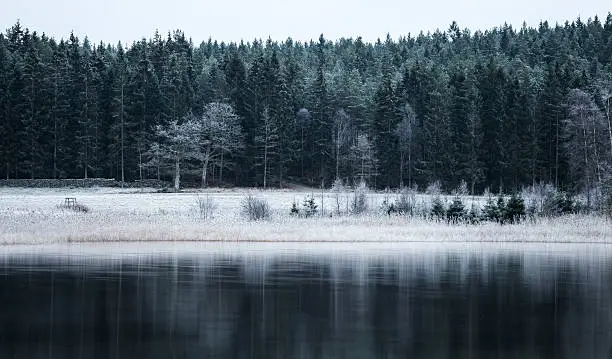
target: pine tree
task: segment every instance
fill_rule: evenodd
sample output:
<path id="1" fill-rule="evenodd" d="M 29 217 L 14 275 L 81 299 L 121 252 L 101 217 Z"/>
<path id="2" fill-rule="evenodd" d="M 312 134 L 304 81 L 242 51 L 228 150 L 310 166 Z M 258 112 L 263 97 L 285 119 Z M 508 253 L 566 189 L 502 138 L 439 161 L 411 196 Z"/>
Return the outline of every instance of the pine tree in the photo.
<path id="1" fill-rule="evenodd" d="M 398 171 L 399 165 L 399 161 L 396 150 L 397 146 L 397 138 L 394 133 L 400 120 L 398 108 L 398 103 L 391 79 L 391 68 L 385 65 L 381 84 L 376 94 L 375 102 L 376 110 L 374 117 L 373 128 L 372 128 L 377 156 L 380 160 L 379 186 L 393 187 L 402 185 L 398 181 L 399 175 Z"/>
<path id="2" fill-rule="evenodd" d="M 10 54 L 6 46 L 6 41 L 4 35 L 0 33 L 0 178 L 8 178 L 9 176 L 8 166 L 10 155 L 9 145 L 12 129 L 9 125 L 9 100 L 8 85 L 10 81 L 10 75 L 11 61 Z"/>
<path id="3" fill-rule="evenodd" d="M 480 67 L 476 70 L 479 72 L 479 89 L 482 99 L 482 103 L 479 115 L 482 121 L 483 139 L 481 150 L 481 155 L 482 161 L 485 166 L 485 182 L 489 184 L 492 188 L 503 188 L 503 169 L 505 165 L 505 161 L 502 156 L 503 146 L 501 140 L 503 135 L 502 130 L 502 124 L 506 121 L 505 104 L 505 95 L 504 91 L 506 84 L 506 76 L 501 68 L 491 59 L 484 68 Z"/>

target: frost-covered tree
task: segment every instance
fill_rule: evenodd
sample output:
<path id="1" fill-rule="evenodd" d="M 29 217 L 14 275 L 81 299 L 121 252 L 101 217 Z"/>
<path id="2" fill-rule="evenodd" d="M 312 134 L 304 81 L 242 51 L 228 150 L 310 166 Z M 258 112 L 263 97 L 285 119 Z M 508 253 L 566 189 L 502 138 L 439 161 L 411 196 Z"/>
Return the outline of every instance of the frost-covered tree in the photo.
<path id="1" fill-rule="evenodd" d="M 205 105 L 203 116 L 191 118 L 194 123 L 196 133 L 194 134 L 196 143 L 194 157 L 200 161 L 202 166 L 202 172 L 201 177 L 202 183 L 202 187 L 206 187 L 208 168 L 212 161 L 217 163 L 221 171 L 224 166 L 227 166 L 229 161 L 224 161 L 225 155 L 234 154 L 243 147 L 242 134 L 241 128 L 238 117 L 235 113 L 231 105 L 215 102 Z"/>
<path id="2" fill-rule="evenodd" d="M 190 114 L 184 118 L 182 124 L 175 120 L 171 121 L 165 126 L 158 125 L 156 129 L 156 136 L 161 141 L 155 142 L 151 145 L 151 152 L 158 153 L 161 158 L 169 160 L 174 163 L 174 187 L 177 191 L 180 188 L 181 164 L 184 160 L 195 157 L 197 150 L 197 139 L 198 131 L 200 127 L 197 121 Z"/>
<path id="3" fill-rule="evenodd" d="M 267 189 L 267 181 L 270 164 L 270 159 L 277 154 L 280 139 L 279 138 L 279 130 L 278 125 L 270 115 L 269 112 L 268 107 L 265 107 L 261 119 L 261 123 L 258 129 L 258 133 L 255 137 L 255 141 L 259 150 L 263 168 L 263 187 Z"/>
<path id="4" fill-rule="evenodd" d="M 604 116 L 606 121 L 607 130 L 609 145 L 607 156 L 607 161 L 609 165 L 612 165 L 612 110 L 612 73 L 605 79 L 600 81 L 597 85 L 599 100 L 603 105 Z"/>
<path id="5" fill-rule="evenodd" d="M 365 134 L 358 134 L 356 138 L 355 142 L 351 148 L 351 157 L 353 164 L 354 174 L 354 178 L 359 180 L 361 182 L 365 181 L 370 182 L 372 177 L 376 175 L 376 169 L 378 162 L 375 153 L 374 147 Z"/>
<path id="6" fill-rule="evenodd" d="M 565 122 L 566 149 L 571 160 L 570 165 L 573 174 L 581 185 L 583 189 L 587 191 L 587 206 L 590 206 L 590 191 L 595 181 L 600 182 L 602 177 L 602 166 L 601 157 L 606 128 L 601 112 L 592 99 L 589 94 L 579 89 L 574 89 L 570 91 L 568 99 L 568 116 Z"/>

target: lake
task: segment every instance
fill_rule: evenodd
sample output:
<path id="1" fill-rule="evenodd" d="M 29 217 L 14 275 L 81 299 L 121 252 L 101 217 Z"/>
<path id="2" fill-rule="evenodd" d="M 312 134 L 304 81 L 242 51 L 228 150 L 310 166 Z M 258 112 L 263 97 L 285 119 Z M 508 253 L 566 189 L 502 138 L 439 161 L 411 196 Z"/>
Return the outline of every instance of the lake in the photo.
<path id="1" fill-rule="evenodd" d="M 0 249 L 0 358 L 441 358 L 612 358 L 612 247 L 603 245 L 437 244 L 263 244 L 149 244 L 107 245 L 8 246 Z"/>

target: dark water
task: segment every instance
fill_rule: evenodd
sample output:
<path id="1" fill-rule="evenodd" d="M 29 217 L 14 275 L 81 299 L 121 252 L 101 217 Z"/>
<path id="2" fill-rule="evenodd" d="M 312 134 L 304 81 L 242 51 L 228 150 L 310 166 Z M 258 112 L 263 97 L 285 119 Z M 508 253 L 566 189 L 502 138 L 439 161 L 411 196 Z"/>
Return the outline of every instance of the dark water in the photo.
<path id="1" fill-rule="evenodd" d="M 570 254 L 504 252 L 500 253 L 452 252 L 422 255 L 417 252 L 388 258 L 314 255 L 268 256 L 230 255 L 164 255 L 109 259 L 39 256 L 6 256 L 0 259 L 0 358 L 522 358 L 611 358 L 612 330 L 612 274 L 610 257 L 595 249 L 591 254 L 574 256 Z"/>

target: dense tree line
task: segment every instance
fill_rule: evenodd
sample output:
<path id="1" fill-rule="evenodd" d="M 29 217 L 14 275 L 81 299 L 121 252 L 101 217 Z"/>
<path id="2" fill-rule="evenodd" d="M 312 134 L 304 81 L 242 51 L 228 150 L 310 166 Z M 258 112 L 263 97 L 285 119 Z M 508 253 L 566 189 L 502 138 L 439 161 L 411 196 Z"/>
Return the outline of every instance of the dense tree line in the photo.
<path id="1" fill-rule="evenodd" d="M 27 30 L 17 23 L 0 36 L 0 176 L 8 178 L 73 178 L 104 177 L 127 181 L 149 178 L 172 179 L 180 162 L 187 182 L 209 185 L 285 186 L 289 181 L 329 187 L 336 177 L 351 183 L 361 178 L 377 188 L 419 185 L 440 181 L 445 189 L 455 188 L 464 180 L 472 192 L 488 187 L 508 191 L 543 181 L 568 190 L 587 190 L 607 177 L 612 159 L 612 131 L 610 122 L 612 95 L 612 13 L 603 24 L 598 18 L 552 26 L 543 21 L 537 28 L 503 26 L 489 30 L 472 32 L 453 23 L 448 30 L 365 43 L 361 38 L 330 41 L 323 37 L 311 42 L 256 40 L 250 43 L 219 43 L 211 39 L 196 46 L 180 31 L 141 40 L 129 46 L 91 43 L 72 34 L 65 40 L 58 40 Z M 191 156 L 174 156 L 168 152 L 168 130 L 186 123 L 197 124 L 201 135 Z M 226 105 L 233 123 L 224 125 L 205 113 Z"/>

